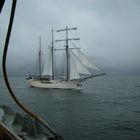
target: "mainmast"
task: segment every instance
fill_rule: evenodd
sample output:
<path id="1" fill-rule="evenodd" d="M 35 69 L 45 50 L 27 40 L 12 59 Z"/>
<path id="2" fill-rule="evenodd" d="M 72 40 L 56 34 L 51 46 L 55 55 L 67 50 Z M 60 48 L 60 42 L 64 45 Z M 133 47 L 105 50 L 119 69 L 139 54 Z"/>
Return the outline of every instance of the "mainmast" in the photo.
<path id="1" fill-rule="evenodd" d="M 39 70 L 39 78 L 41 78 L 41 70 L 42 72 L 41 65 L 41 52 L 42 54 L 41 45 L 41 36 L 39 36 L 39 68 L 38 66 Z"/>
<path id="2" fill-rule="evenodd" d="M 69 78 L 69 58 L 68 47 L 69 49 L 68 42 L 68 29 L 66 25 L 66 62 L 67 66 L 66 64 L 67 75 L 67 79 L 66 79 L 68 82 Z"/>
<path id="3" fill-rule="evenodd" d="M 56 32 L 66 31 L 66 39 L 58 40 L 55 41 L 57 42 L 62 41 L 66 41 L 66 50 L 65 48 L 66 52 L 66 79 L 68 82 L 69 78 L 69 52 L 68 54 L 69 46 L 68 41 L 71 40 L 79 40 L 79 38 L 69 38 L 68 35 L 68 31 L 71 30 L 77 30 L 77 28 L 76 27 L 72 28 L 68 28 L 67 25 L 65 29 L 56 30 L 58 31 Z"/>
<path id="4" fill-rule="evenodd" d="M 54 41 L 53 32 L 53 28 L 52 31 L 52 45 L 51 49 L 52 55 L 52 80 L 54 80 Z"/>

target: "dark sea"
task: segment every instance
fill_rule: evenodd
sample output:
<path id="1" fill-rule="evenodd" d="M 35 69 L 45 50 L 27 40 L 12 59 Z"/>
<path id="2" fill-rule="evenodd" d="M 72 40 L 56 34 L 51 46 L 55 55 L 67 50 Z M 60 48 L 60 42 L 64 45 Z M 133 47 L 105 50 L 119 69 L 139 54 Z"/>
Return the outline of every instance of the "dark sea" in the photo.
<path id="1" fill-rule="evenodd" d="M 11 84 L 18 98 L 31 110 L 39 115 L 47 121 L 53 129 L 55 129 L 57 133 L 64 137 L 65 140 L 140 140 L 140 76 L 110 76 L 106 75 L 106 76 L 97 77 L 93 79 L 86 81 L 83 85 L 84 89 L 80 91 L 68 90 L 38 89 L 29 87 L 25 77 L 10 77 Z M 10 106 L 16 111 L 21 111 L 16 105 L 10 96 L 7 90 L 4 82 L 2 77 L 0 77 L 0 104 L 4 104 Z"/>

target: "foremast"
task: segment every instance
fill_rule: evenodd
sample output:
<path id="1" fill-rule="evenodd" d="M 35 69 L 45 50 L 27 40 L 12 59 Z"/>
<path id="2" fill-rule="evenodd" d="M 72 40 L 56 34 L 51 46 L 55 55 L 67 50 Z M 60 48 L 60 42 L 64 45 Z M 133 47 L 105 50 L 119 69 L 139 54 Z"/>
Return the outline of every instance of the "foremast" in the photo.
<path id="1" fill-rule="evenodd" d="M 54 41 L 58 42 L 61 41 L 65 41 L 66 43 L 66 49 L 65 47 L 66 53 L 66 81 L 70 80 L 69 79 L 69 45 L 68 41 L 71 40 L 79 40 L 79 38 L 69 38 L 68 33 L 68 31 L 73 30 L 77 30 L 77 28 L 76 27 L 70 28 L 67 27 L 67 25 L 65 29 L 62 29 L 56 31 L 58 32 L 65 31 L 66 33 L 66 39 L 56 40 Z"/>

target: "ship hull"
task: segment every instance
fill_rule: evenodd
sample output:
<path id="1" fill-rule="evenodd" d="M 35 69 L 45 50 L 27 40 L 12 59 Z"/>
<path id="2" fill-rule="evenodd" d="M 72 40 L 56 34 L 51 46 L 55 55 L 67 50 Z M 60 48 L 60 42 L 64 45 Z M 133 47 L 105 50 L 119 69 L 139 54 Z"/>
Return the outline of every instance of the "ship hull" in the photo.
<path id="1" fill-rule="evenodd" d="M 30 86 L 38 88 L 42 88 L 55 89 L 71 89 L 78 90 L 82 89 L 82 85 L 80 80 L 63 81 L 58 81 L 54 80 L 50 81 L 45 81 L 34 79 L 28 79 L 28 81 L 30 85 Z"/>

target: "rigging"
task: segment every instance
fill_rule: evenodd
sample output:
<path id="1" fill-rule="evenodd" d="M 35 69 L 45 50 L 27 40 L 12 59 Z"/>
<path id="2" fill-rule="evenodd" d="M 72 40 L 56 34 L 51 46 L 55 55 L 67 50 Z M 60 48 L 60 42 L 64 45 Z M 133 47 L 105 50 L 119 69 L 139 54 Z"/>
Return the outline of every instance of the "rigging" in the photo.
<path id="1" fill-rule="evenodd" d="M 3 74 L 6 85 L 10 94 L 18 106 L 30 116 L 35 120 L 37 121 L 45 127 L 50 133 L 51 134 L 47 134 L 51 137 L 48 139 L 55 140 L 63 140 L 63 138 L 57 134 L 56 133 L 43 119 L 36 115 L 25 107 L 18 99 L 15 95 L 15 94 L 12 89 L 10 85 L 10 83 L 8 77 L 6 63 L 8 48 L 9 43 L 11 34 L 12 28 L 15 12 L 17 0 L 13 0 L 12 2 L 12 6 L 11 11 L 9 23 L 7 33 L 4 47 L 3 56 L 2 62 Z M 0 13 L 2 8 L 3 7 L 0 7 Z M 3 3 L 4 5 L 4 0 Z"/>

